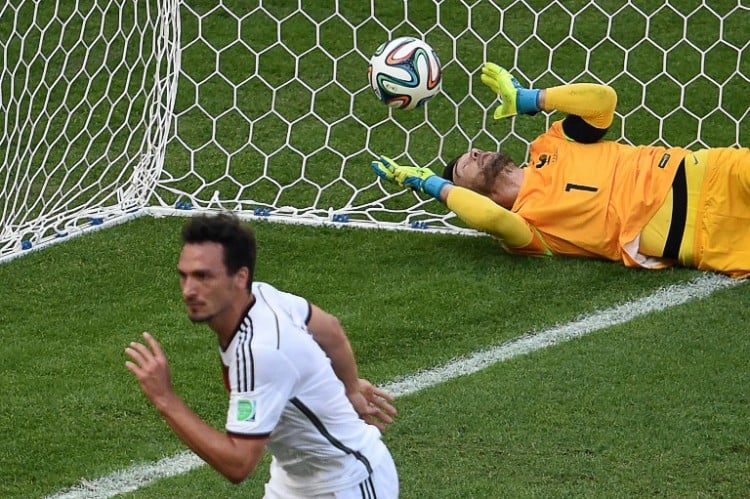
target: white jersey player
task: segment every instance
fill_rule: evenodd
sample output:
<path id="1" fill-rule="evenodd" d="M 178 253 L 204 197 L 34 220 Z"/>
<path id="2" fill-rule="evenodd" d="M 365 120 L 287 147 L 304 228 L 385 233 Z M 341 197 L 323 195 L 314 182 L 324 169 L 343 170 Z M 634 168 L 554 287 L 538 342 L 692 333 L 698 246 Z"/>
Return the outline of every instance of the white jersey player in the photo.
<path id="1" fill-rule="evenodd" d="M 183 297 L 191 321 L 207 323 L 218 336 L 225 383 L 230 395 L 225 434 L 202 421 L 172 390 L 167 359 L 156 339 L 144 332 L 145 344 L 133 342 L 126 348 L 127 368 L 136 376 L 145 395 L 155 405 L 172 429 L 193 451 L 233 483 L 240 483 L 254 471 L 266 448 L 272 453 L 271 478 L 265 488 L 265 498 L 394 498 L 398 496 L 398 477 L 391 454 L 381 439 L 381 430 L 393 421 L 392 397 L 359 378 L 351 347 L 337 319 L 301 297 L 281 291 L 268 284 L 252 281 L 255 261 L 254 233 L 232 216 L 223 214 L 190 218 L 183 230 L 183 246 L 178 266 Z"/>
<path id="2" fill-rule="evenodd" d="M 271 480 L 266 488 L 272 497 L 315 496 L 355 487 L 363 490 L 372 489 L 372 467 L 392 462 L 377 428 L 362 421 L 346 396 L 344 386 L 334 373 L 329 359 L 307 330 L 307 322 L 311 309 L 307 301 L 300 297 L 280 291 L 267 284 L 254 282 L 252 289 L 255 300 L 240 324 L 234 337 L 221 356 L 230 397 L 226 428 L 228 434 L 245 437 L 270 437 L 267 446 L 273 456 L 271 466 Z M 373 489 L 369 495 L 358 494 L 350 497 L 377 497 Z M 395 467 L 384 475 L 395 477 Z"/>

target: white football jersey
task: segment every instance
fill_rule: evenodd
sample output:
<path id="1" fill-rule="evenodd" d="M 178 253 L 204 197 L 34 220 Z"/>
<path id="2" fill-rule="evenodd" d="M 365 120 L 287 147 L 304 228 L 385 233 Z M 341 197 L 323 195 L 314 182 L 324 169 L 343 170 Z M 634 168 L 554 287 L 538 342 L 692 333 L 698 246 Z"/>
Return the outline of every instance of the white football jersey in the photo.
<path id="1" fill-rule="evenodd" d="M 335 375 L 329 359 L 307 329 L 311 306 L 304 298 L 281 291 L 266 283 L 256 282 L 251 286 L 255 301 L 241 321 L 227 349 L 221 352 L 225 378 L 230 394 L 226 426 L 227 433 L 248 436 L 270 436 L 268 448 L 273 457 L 271 465 L 271 481 L 282 480 L 286 487 L 303 494 L 321 494 L 343 489 L 361 481 L 369 475 L 372 466 L 388 452 L 381 440 L 379 430 L 360 419 L 346 395 L 343 383 Z"/>

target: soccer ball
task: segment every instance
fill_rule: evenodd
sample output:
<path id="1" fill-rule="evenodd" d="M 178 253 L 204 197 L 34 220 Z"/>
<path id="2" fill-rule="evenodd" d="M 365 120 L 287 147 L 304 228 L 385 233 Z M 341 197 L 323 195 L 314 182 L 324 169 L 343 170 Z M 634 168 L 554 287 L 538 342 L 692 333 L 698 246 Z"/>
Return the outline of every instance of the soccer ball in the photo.
<path id="1" fill-rule="evenodd" d="M 378 99 L 390 107 L 409 110 L 414 109 L 423 105 L 440 91 L 441 81 L 441 68 L 439 59 L 432 47 L 423 41 L 412 37 L 399 37 L 383 43 L 371 58 L 368 70 L 369 82 Z"/>

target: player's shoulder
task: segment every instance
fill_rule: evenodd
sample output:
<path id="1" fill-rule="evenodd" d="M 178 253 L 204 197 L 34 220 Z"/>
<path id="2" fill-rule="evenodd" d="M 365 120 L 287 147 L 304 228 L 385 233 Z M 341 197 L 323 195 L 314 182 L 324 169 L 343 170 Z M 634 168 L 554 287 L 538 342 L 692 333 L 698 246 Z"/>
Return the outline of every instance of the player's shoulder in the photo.
<path id="1" fill-rule="evenodd" d="M 272 285 L 268 283 L 261 281 L 253 281 L 252 284 L 252 291 L 254 291 L 264 289 L 270 289 L 275 290 L 276 288 Z"/>
<path id="2" fill-rule="evenodd" d="M 274 310 L 284 311 L 288 315 L 294 319 L 305 319 L 305 323 L 310 313 L 310 305 L 308 300 L 301 296 L 285 291 L 283 291 L 270 284 L 263 282 L 253 282 L 252 292 L 255 296 L 256 300 L 264 306 Z"/>
<path id="3" fill-rule="evenodd" d="M 260 281 L 254 281 L 252 285 L 252 292 L 257 295 L 260 295 L 270 300 L 279 302 L 301 299 L 301 297 L 287 291 L 278 288 L 271 284 Z"/>
<path id="4" fill-rule="evenodd" d="M 554 139 L 566 139 L 563 127 L 563 119 L 560 119 L 553 122 L 545 131 L 538 135 L 532 143 L 538 143 L 543 142 L 547 140 Z"/>

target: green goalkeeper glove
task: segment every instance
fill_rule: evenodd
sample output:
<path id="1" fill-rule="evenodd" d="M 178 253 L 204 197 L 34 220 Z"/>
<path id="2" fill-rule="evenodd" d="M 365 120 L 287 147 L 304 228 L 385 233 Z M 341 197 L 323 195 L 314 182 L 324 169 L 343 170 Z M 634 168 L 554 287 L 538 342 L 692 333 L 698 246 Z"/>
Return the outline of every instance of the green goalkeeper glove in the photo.
<path id="1" fill-rule="evenodd" d="M 416 192 L 427 194 L 435 198 L 440 200 L 440 193 L 443 187 L 451 182 L 438 176 L 431 170 L 425 167 L 403 166 L 398 165 L 395 161 L 382 155 L 378 160 L 372 161 L 371 166 L 374 171 L 379 177 L 403 187 L 407 187 Z"/>
<path id="2" fill-rule="evenodd" d="M 494 110 L 494 119 L 500 119 L 509 117 L 519 114 L 533 115 L 539 111 L 538 100 L 540 90 L 536 89 L 525 89 L 519 83 L 507 70 L 493 63 L 485 63 L 482 68 L 481 81 L 498 95 L 498 96 L 503 103 Z"/>

